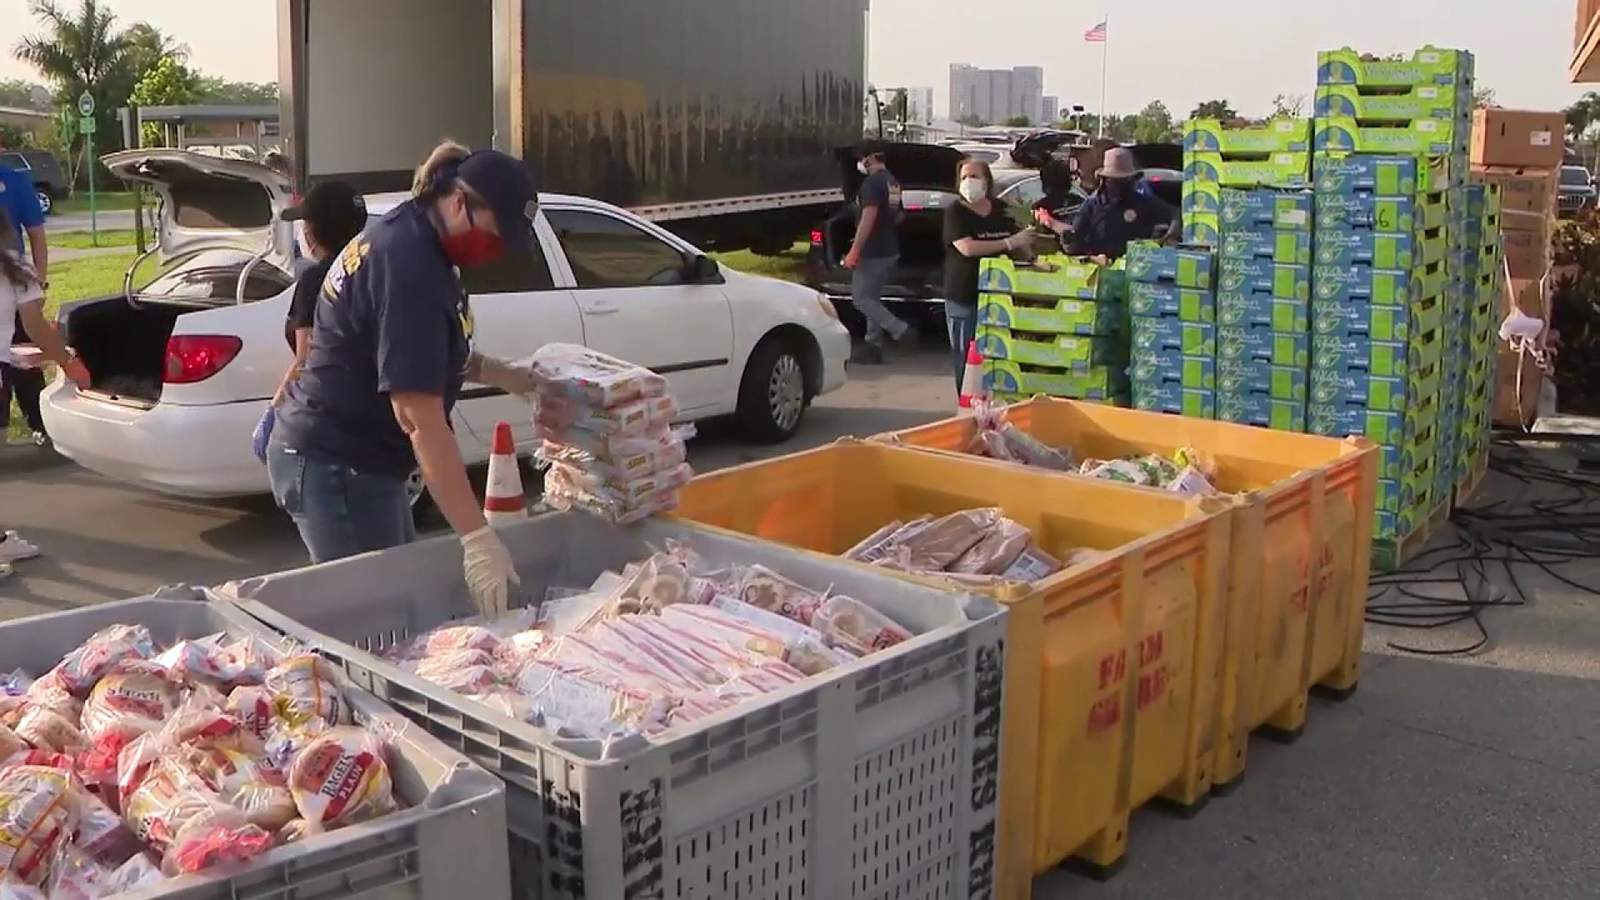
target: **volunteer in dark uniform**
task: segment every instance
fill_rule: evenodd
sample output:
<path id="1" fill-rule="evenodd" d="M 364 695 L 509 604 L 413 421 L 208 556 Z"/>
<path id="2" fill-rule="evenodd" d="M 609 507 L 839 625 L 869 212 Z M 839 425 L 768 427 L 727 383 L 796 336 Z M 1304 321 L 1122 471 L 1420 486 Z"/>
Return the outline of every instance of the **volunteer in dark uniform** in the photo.
<path id="1" fill-rule="evenodd" d="M 1072 215 L 1070 210 L 1075 196 L 1072 191 L 1075 178 L 1072 168 L 1066 161 L 1053 157 L 1041 168 L 1040 177 L 1045 194 L 1032 205 L 1031 209 L 1035 222 L 1060 237 L 1070 232 Z"/>
<path id="2" fill-rule="evenodd" d="M 859 218 L 854 240 L 843 261 L 844 266 L 852 270 L 852 301 L 855 308 L 866 320 L 865 344 L 857 361 L 866 364 L 883 363 L 882 347 L 885 332 L 899 342 L 912 334 L 910 325 L 897 317 L 882 303 L 883 292 L 898 263 L 900 251 L 898 229 L 902 218 L 901 187 L 888 170 L 885 161 L 887 145 L 880 141 L 866 141 L 858 149 L 858 169 L 866 177 L 859 191 Z"/>
<path id="3" fill-rule="evenodd" d="M 1019 229 L 993 195 L 994 181 L 990 167 L 984 161 L 963 160 L 958 170 L 958 191 L 962 199 L 946 208 L 943 225 L 945 309 L 957 394 L 961 393 L 967 350 L 975 338 L 980 258 L 1010 253 L 1019 258 L 1031 258 L 1031 229 Z"/>
<path id="4" fill-rule="evenodd" d="M 1152 238 L 1160 226 L 1173 226 L 1175 212 L 1162 201 L 1135 189 L 1136 172 L 1132 152 L 1119 147 L 1106 151 L 1104 165 L 1097 171 L 1098 185 L 1095 192 L 1080 208 L 1070 235 L 1065 238 L 1070 253 L 1115 259 L 1125 255 L 1129 241 Z"/>
<path id="5" fill-rule="evenodd" d="M 470 309 L 456 270 L 490 263 L 502 256 L 508 243 L 535 252 L 531 221 L 538 207 L 533 176 L 523 163 L 496 151 L 472 152 L 447 142 L 419 167 L 412 198 L 375 222 L 338 254 L 326 277 L 317 306 L 309 356 L 298 377 L 287 386 L 267 456 L 274 498 L 293 518 L 314 562 L 405 544 L 415 537 L 405 480 L 419 466 L 435 504 L 462 540 L 466 583 L 482 614 L 493 616 L 505 611 L 509 582 L 517 580 L 508 551 L 487 523 L 469 482 L 448 417 L 467 380 L 522 394 L 532 393 L 531 374 L 470 352 Z"/>
<path id="6" fill-rule="evenodd" d="M 365 227 L 367 216 L 364 200 L 351 186 L 343 182 L 329 181 L 314 187 L 302 203 L 284 211 L 281 217 L 284 221 L 301 221 L 306 254 L 314 263 L 297 279 L 285 323 L 285 335 L 294 358 L 253 435 L 253 451 L 262 462 L 266 463 L 266 451 L 275 422 L 276 407 L 282 402 L 287 385 L 295 379 L 308 358 L 316 304 L 326 275 L 336 255 Z"/>

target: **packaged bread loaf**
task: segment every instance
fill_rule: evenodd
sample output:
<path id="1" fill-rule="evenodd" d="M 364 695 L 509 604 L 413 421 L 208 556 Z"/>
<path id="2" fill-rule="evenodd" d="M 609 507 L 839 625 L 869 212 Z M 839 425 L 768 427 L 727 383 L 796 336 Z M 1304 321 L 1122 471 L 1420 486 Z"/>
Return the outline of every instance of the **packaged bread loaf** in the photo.
<path id="1" fill-rule="evenodd" d="M 36 886 L 45 882 L 56 854 L 75 829 L 79 810 L 70 772 L 57 768 L 22 765 L 0 769 L 0 881 L 13 881 Z"/>
<path id="2" fill-rule="evenodd" d="M 395 809 L 392 784 L 381 743 L 370 730 L 354 726 L 339 726 L 327 730 L 312 741 L 295 759 L 289 773 L 289 789 L 300 814 L 314 830 L 332 828 L 376 817 Z"/>

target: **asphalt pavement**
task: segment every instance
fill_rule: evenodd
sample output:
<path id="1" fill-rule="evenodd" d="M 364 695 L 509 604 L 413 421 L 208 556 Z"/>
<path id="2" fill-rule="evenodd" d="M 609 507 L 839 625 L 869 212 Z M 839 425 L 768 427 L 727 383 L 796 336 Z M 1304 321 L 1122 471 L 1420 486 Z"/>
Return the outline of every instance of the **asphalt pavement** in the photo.
<path id="1" fill-rule="evenodd" d="M 1425 634 L 1369 626 L 1360 689 L 1343 703 L 1314 699 L 1304 734 L 1290 746 L 1252 738 L 1244 783 L 1187 821 L 1150 809 L 1134 816 L 1126 866 L 1107 883 L 1057 871 L 1036 880 L 1036 898 L 1202 898 L 1206 900 L 1392 898 L 1600 897 L 1600 625 L 1596 597 L 1545 574 L 1519 571 L 1530 605 L 1485 613 L 1490 643 L 1470 658 L 1432 657 L 1395 650 L 1391 642 L 1441 650 L 1477 638 L 1467 622 Z M 19 576 L 0 583 L 0 617 L 62 609 L 127 596 L 170 582 L 213 582 L 300 564 L 304 554 L 289 522 L 265 500 L 224 504 L 183 501 L 124 487 L 27 450 L 0 448 L 0 520 L 42 545 L 46 556 L 18 565 Z M 816 403 L 796 441 L 780 447 L 752 447 L 723 425 L 709 425 L 691 446 L 691 460 L 701 471 L 931 420 L 948 414 L 955 404 L 945 356 L 931 348 L 879 368 L 854 370 L 847 388 Z M 1591 560 L 1560 571 L 1571 582 L 1600 585 L 1600 562 Z M 1491 475 L 1486 499 L 1515 495 L 1522 487 Z"/>

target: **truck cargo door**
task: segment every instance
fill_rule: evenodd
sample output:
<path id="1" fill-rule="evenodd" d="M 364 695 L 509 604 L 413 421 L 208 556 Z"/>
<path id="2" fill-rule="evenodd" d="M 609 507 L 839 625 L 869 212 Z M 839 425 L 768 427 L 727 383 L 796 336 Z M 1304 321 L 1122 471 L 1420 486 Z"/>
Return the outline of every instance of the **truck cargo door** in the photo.
<path id="1" fill-rule="evenodd" d="M 507 361 L 527 358 L 547 343 L 583 343 L 584 328 L 572 291 L 555 285 L 546 248 L 542 246 L 532 255 L 513 253 L 490 265 L 464 270 L 461 276 L 471 298 L 474 350 Z M 481 454 L 486 457 L 496 421 L 510 422 L 519 447 L 534 441 L 529 405 L 523 400 L 480 385 L 466 384 L 459 408 L 467 421 L 470 438 L 482 443 Z M 542 245 L 549 235 L 541 235 Z"/>
<path id="2" fill-rule="evenodd" d="M 544 213 L 563 251 L 574 286 L 573 294 L 582 318 L 586 346 L 647 367 L 667 376 L 681 410 L 696 414 L 722 408 L 731 410 L 738 381 L 731 369 L 733 335 L 731 309 L 721 284 L 691 283 L 688 267 L 693 255 L 620 216 L 598 211 L 547 208 Z"/>

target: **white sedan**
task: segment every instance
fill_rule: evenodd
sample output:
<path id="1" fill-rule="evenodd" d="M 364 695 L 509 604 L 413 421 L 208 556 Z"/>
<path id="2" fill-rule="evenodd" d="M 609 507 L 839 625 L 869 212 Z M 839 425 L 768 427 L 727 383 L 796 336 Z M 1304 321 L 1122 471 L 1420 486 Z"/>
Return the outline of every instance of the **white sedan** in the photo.
<path id="1" fill-rule="evenodd" d="M 261 165 L 172 150 L 135 150 L 106 156 L 105 163 L 123 179 L 148 183 L 162 195 L 159 255 L 166 268 L 152 283 L 121 296 L 67 306 L 61 316 L 68 339 L 94 375 L 94 386 L 82 391 L 59 377 L 45 393 L 43 413 L 58 452 L 97 473 L 161 492 L 192 497 L 243 496 L 268 491 L 267 471 L 250 453 L 250 434 L 291 360 L 284 324 L 299 255 L 294 230 L 277 216 L 291 201 L 291 189 L 281 175 Z M 535 227 L 540 253 L 464 273 L 475 321 L 475 348 L 488 355 L 519 360 L 551 342 L 579 343 L 666 374 L 686 421 L 733 414 L 756 440 L 780 441 L 795 433 L 812 398 L 843 386 L 850 341 L 830 302 L 812 289 L 726 269 L 681 239 L 616 207 L 582 198 L 545 193 Z M 452 416 L 461 451 L 469 463 L 486 460 L 495 422 L 509 421 L 524 452 L 534 442 L 529 409 L 521 399 L 469 384 Z M 369 211 L 375 218 L 404 200 L 403 194 L 369 196 Z"/>

